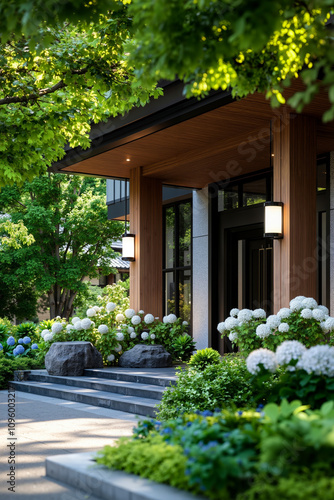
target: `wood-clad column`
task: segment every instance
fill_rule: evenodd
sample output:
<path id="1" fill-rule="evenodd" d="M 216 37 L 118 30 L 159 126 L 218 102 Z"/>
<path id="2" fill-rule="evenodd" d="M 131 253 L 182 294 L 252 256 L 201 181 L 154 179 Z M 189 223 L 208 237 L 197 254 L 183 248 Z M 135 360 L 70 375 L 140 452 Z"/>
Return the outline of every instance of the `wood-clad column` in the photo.
<path id="1" fill-rule="evenodd" d="M 130 232 L 135 234 L 135 261 L 130 263 L 130 305 L 136 312 L 141 309 L 162 319 L 162 184 L 160 180 L 142 176 L 142 167 L 131 169 L 130 176 Z"/>
<path id="2" fill-rule="evenodd" d="M 274 156 L 274 185 L 273 200 L 284 202 L 283 230 L 284 234 L 284 239 L 274 241 L 274 311 L 277 312 L 280 307 L 288 307 L 290 300 L 296 296 L 302 295 L 316 298 L 317 270 L 316 245 L 316 123 L 313 118 L 301 115 L 294 115 L 284 112 L 282 116 L 273 122 Z"/>

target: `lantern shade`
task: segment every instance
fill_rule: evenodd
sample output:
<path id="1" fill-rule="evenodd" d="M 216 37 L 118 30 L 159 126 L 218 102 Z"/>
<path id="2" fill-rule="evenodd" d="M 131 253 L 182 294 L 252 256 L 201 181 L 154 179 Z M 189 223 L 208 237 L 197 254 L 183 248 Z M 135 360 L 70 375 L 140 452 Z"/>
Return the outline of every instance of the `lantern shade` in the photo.
<path id="1" fill-rule="evenodd" d="M 265 212 L 264 223 L 264 237 L 274 238 L 278 239 L 279 238 L 283 238 L 283 202 L 265 202 L 264 205 Z"/>
<path id="2" fill-rule="evenodd" d="M 133 234 L 123 234 L 122 239 L 122 259 L 125 261 L 134 261 L 135 259 L 135 235 Z"/>

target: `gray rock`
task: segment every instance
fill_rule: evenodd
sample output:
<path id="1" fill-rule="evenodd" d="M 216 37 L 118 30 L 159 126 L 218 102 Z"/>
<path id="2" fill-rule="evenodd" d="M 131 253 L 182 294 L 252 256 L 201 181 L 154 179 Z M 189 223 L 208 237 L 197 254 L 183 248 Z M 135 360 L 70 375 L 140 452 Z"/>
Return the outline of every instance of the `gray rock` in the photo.
<path id="1" fill-rule="evenodd" d="M 123 353 L 120 357 L 118 363 L 120 367 L 137 368 L 157 368 L 168 367 L 172 365 L 172 358 L 170 354 L 165 350 L 163 346 L 159 345 L 151 345 L 137 344 L 136 346 L 129 350 Z"/>
<path id="2" fill-rule="evenodd" d="M 45 365 L 46 369 L 50 375 L 69 376 L 81 376 L 86 368 L 103 368 L 103 362 L 101 353 L 89 342 L 81 341 L 76 341 L 74 342 L 54 342 L 51 346 L 45 357 Z"/>

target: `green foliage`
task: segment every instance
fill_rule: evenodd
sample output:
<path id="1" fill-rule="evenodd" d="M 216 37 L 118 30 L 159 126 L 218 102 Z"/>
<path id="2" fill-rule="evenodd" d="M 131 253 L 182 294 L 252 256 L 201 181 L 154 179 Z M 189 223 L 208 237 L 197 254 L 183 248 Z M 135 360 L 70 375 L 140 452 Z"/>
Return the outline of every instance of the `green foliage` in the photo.
<path id="1" fill-rule="evenodd" d="M 179 359 L 182 361 L 188 361 L 190 358 L 195 348 L 196 342 L 186 333 L 178 336 L 174 339 L 169 348 L 169 351 L 173 358 L 174 359 Z"/>
<path id="2" fill-rule="evenodd" d="M 108 467 L 139 475 L 157 482 L 169 484 L 177 488 L 185 489 L 187 485 L 185 474 L 185 467 L 187 459 L 184 455 L 180 446 L 172 446 L 165 442 L 162 436 L 157 435 L 148 437 L 145 441 L 139 439 L 132 441 L 126 439 L 120 442 L 119 446 L 115 447 L 107 446 L 98 455 L 97 462 Z"/>
<path id="3" fill-rule="evenodd" d="M 99 453 L 98 462 L 115 469 L 120 469 L 152 479 L 147 473 L 146 464 L 149 470 L 155 467 L 168 467 L 169 454 L 164 465 L 164 453 L 160 447 L 163 442 L 172 448 L 176 448 L 174 457 L 179 453 L 180 468 L 171 475 L 184 489 L 204 495 L 212 500 L 257 500 L 266 498 L 262 492 L 260 485 L 272 500 L 279 498 L 293 499 L 294 486 L 287 496 L 283 494 L 296 478 L 301 492 L 296 498 L 305 499 L 305 491 L 301 481 L 305 478 L 307 491 L 314 492 L 315 499 L 331 498 L 325 491 L 326 486 L 333 492 L 332 468 L 334 464 L 333 446 L 334 402 L 328 402 L 316 411 L 309 410 L 298 401 L 290 403 L 283 401 L 280 406 L 273 404 L 266 405 L 263 410 L 233 411 L 225 410 L 213 413 L 208 411 L 182 415 L 164 422 L 142 421 L 134 431 L 134 437 L 130 440 L 120 441 L 117 448 L 107 447 Z M 159 461 L 152 450 L 153 443 L 158 443 L 157 453 L 161 459 Z M 170 484 L 168 477 L 164 476 L 163 480 Z M 316 489 L 320 481 L 320 494 Z M 281 496 L 277 496 L 277 491 L 281 492 Z M 277 485 L 276 496 L 274 490 Z"/>
<path id="4" fill-rule="evenodd" d="M 274 107 L 285 103 L 284 91 L 299 74 L 306 87 L 292 96 L 287 103 L 299 111 L 312 100 L 321 87 L 329 91 L 328 110 L 323 117 L 326 122 L 334 118 L 334 83 L 332 39 L 332 29 L 325 26 L 334 2 L 326 0 L 318 0 L 310 4 L 302 2 L 260 0 L 255 3 L 244 0 L 231 0 L 227 2 L 218 2 L 214 0 L 193 1 L 169 0 L 134 0 L 129 9 L 133 17 L 137 44 L 131 54 L 141 81 L 147 84 L 157 78 L 173 79 L 176 75 L 185 82 L 187 95 L 203 96 L 211 90 L 232 88 L 232 96 L 241 97 L 256 91 L 265 93 Z"/>
<path id="5" fill-rule="evenodd" d="M 159 412 L 158 417 L 163 420 L 175 417 L 181 413 L 185 412 L 209 410 L 212 411 L 217 408 L 227 407 L 235 405 L 239 407 L 244 407 L 254 401 L 257 396 L 257 390 L 252 383 L 252 378 L 246 367 L 245 359 L 236 357 L 223 360 L 220 364 L 209 365 L 202 370 L 196 370 L 192 368 L 185 370 L 179 370 L 177 383 L 175 387 L 168 388 L 163 394 L 162 402 L 158 405 Z M 271 390 L 273 382 L 273 378 L 266 381 L 262 388 L 263 392 L 263 397 L 267 397 Z"/>
<path id="6" fill-rule="evenodd" d="M 14 335 L 17 340 L 22 337 L 23 337 L 27 336 L 31 338 L 32 342 L 37 342 L 40 340 L 40 336 L 37 332 L 37 326 L 35 323 L 29 322 L 24 322 L 14 327 Z"/>
<path id="7" fill-rule="evenodd" d="M 211 348 L 207 348 L 198 351 L 193 355 L 192 355 L 188 364 L 191 367 L 197 370 L 203 370 L 209 365 L 215 364 L 219 364 L 221 359 L 219 352 Z"/>
<path id="8" fill-rule="evenodd" d="M 0 390 L 6 389 L 9 382 L 13 380 L 15 370 L 21 370 L 38 369 L 44 367 L 44 364 L 41 364 L 38 360 L 25 357 L 6 358 L 0 354 Z"/>
<path id="9" fill-rule="evenodd" d="M 36 306 L 36 294 L 40 295 L 47 294 L 51 318 L 58 316 L 68 318 L 72 313 L 74 300 L 77 294 L 87 289 L 88 284 L 83 281 L 84 277 L 92 278 L 98 276 L 100 271 L 106 275 L 113 271 L 109 259 L 115 255 L 110 244 L 120 237 L 123 231 L 122 223 L 108 220 L 105 202 L 105 180 L 89 179 L 78 176 L 64 176 L 60 174 L 47 174 L 25 183 L 22 187 L 14 186 L 3 188 L 0 193 L 0 211 L 10 214 L 13 222 L 22 221 L 33 236 L 35 241 L 31 245 L 15 249 L 11 248 L 0 252 L 0 281 L 3 285 L 1 294 L 5 292 L 13 296 L 14 305 L 9 300 L 7 316 L 16 314 L 15 304 L 23 309 L 20 303 L 26 296 Z M 25 300 L 26 317 L 31 317 L 33 306 L 29 309 Z"/>
<path id="10" fill-rule="evenodd" d="M 7 248 L 13 248 L 17 249 L 25 245 L 30 246 L 34 241 L 34 237 L 30 234 L 29 234 L 27 229 L 24 225 L 22 221 L 19 221 L 15 224 L 9 220 L 3 219 L 5 220 L 0 221 L 0 229 L 1 243 L 0 252 Z"/>
<path id="11" fill-rule="evenodd" d="M 13 326 L 7 318 L 2 319 L 1 317 L 0 320 L 0 342 L 2 342 L 6 340 L 12 333 Z"/>
<path id="12" fill-rule="evenodd" d="M 45 173 L 47 167 L 65 155 L 65 146 L 88 148 L 91 142 L 89 136 L 91 125 L 103 122 L 112 116 L 124 114 L 133 107 L 145 104 L 151 96 L 157 97 L 161 92 L 153 88 L 148 89 L 136 84 L 133 69 L 127 62 L 124 45 L 131 35 L 131 21 L 124 6 L 118 2 L 113 2 L 111 6 L 119 5 L 117 11 L 106 14 L 104 1 L 104 15 L 98 16 L 99 9 L 94 1 L 95 21 L 88 24 L 77 19 L 81 16 L 85 18 L 86 4 L 80 7 L 80 1 L 74 8 L 58 8 L 52 1 L 49 13 L 45 17 L 51 25 L 39 24 L 43 17 L 38 14 L 45 11 L 44 3 L 33 8 L 31 2 L 23 6 L 19 15 L 12 1 L 10 6 L 0 4 L 1 21 L 8 16 L 10 22 L 1 30 L 2 40 L 0 47 L 0 120 L 1 134 L 0 157 L 0 187 L 15 183 L 22 184 L 25 180 L 32 181 L 35 176 Z M 24 16 L 21 20 L 25 37 L 20 31 L 16 33 L 16 38 L 12 35 L 13 29 L 21 27 L 20 16 L 24 12 Z M 64 20 L 67 15 L 76 20 L 76 25 Z M 55 7 L 55 16 L 51 13 Z M 8 29 L 11 33 L 8 39 Z"/>

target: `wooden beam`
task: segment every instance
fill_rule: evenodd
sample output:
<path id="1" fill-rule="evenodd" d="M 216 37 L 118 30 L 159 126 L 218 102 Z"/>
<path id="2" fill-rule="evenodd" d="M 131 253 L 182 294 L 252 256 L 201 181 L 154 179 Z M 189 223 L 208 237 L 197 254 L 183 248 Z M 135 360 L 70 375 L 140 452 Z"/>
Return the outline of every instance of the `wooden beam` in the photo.
<path id="1" fill-rule="evenodd" d="M 274 201 L 280 201 L 284 203 L 283 225 L 284 239 L 274 241 L 274 310 L 276 311 L 282 307 L 288 307 L 290 300 L 299 295 L 310 296 L 316 298 L 317 283 L 316 234 L 316 119 L 306 116 L 289 114 L 285 112 L 280 118 L 276 120 L 273 127 L 274 143 Z"/>
<path id="2" fill-rule="evenodd" d="M 160 180 L 152 178 L 143 178 L 142 173 L 142 167 L 130 170 L 130 230 L 135 236 L 135 261 L 130 263 L 130 306 L 137 311 L 142 310 L 162 318 L 162 184 Z"/>

